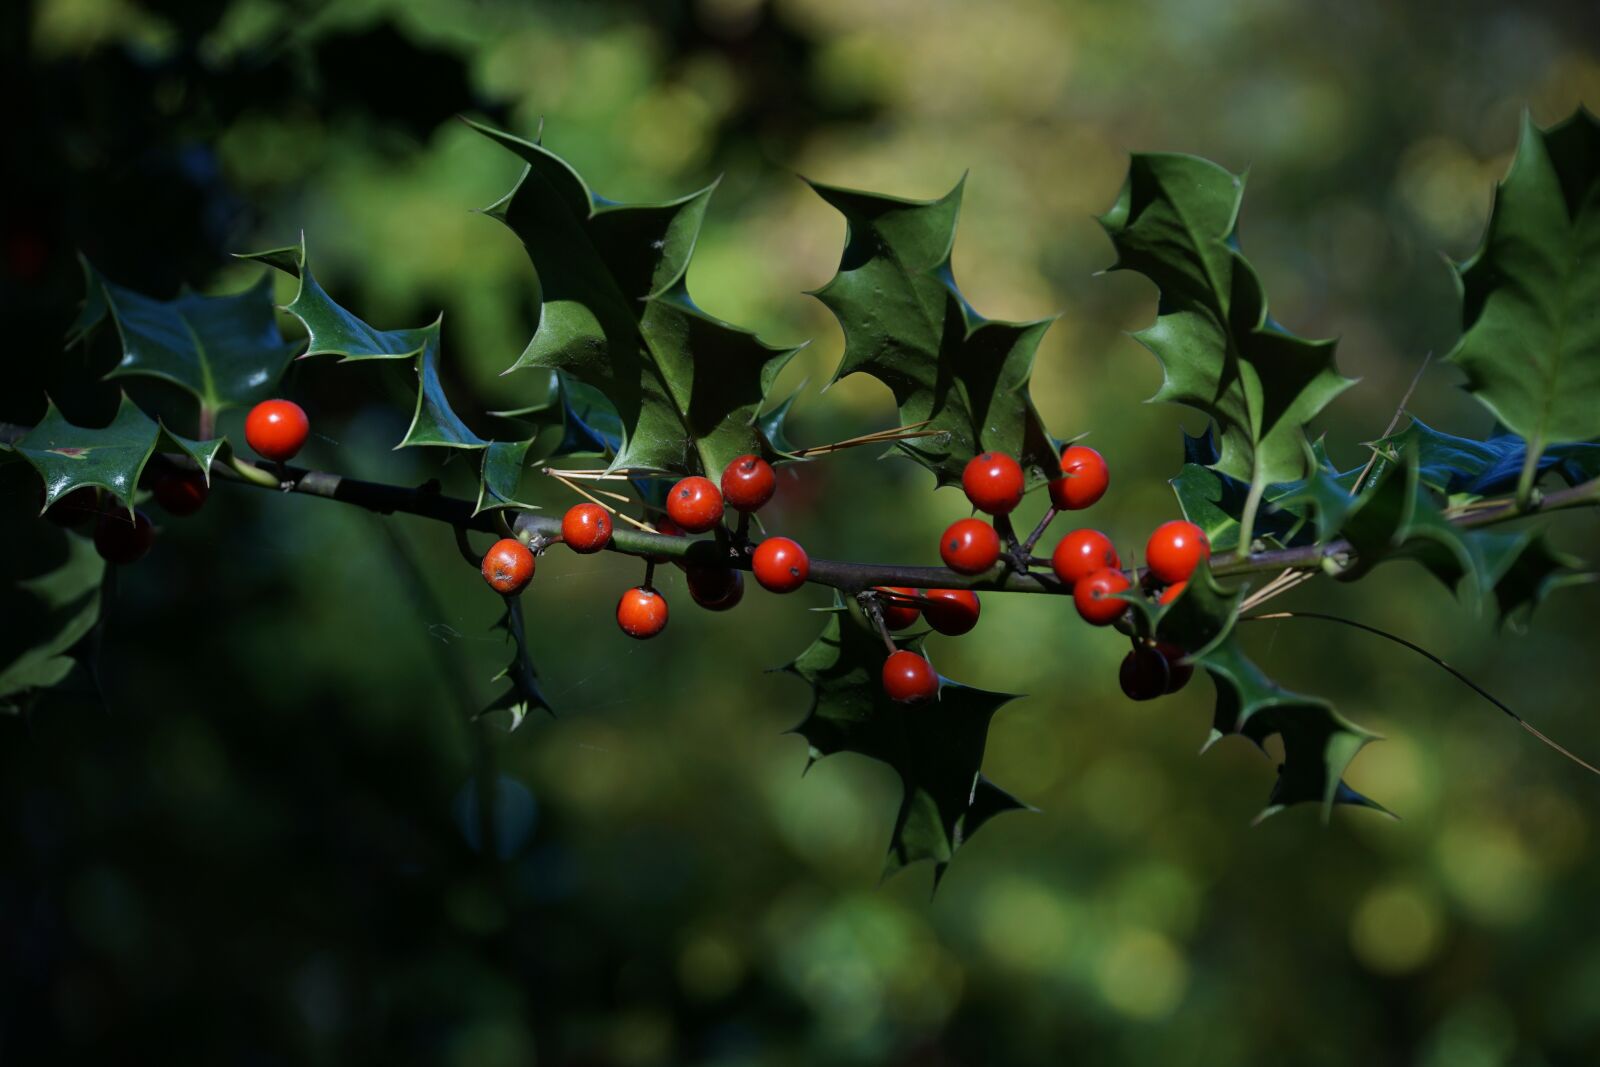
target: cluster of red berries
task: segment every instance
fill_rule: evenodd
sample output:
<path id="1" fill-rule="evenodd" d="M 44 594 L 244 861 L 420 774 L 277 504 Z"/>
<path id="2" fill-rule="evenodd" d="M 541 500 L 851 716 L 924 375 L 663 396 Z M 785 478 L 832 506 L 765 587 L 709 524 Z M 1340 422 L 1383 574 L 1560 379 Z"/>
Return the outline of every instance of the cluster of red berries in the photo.
<path id="1" fill-rule="evenodd" d="M 976 517 L 960 519 L 947 528 L 940 541 L 940 556 L 951 570 L 968 575 L 984 574 L 1001 560 L 1003 530 L 1021 556 L 1007 518 L 1023 499 L 1026 478 L 1018 461 L 1008 455 L 986 451 L 967 462 L 961 484 L 972 507 L 1000 519 L 1000 528 Z M 1109 536 L 1088 528 L 1070 531 L 1057 544 L 1049 560 L 1056 579 L 1071 593 L 1078 615 L 1095 626 L 1110 626 L 1124 619 L 1130 605 L 1121 596 L 1133 587 Z M 1209 557 L 1210 543 L 1202 530 L 1190 522 L 1176 520 L 1160 525 L 1147 541 L 1145 582 L 1164 605 L 1176 599 L 1199 562 Z M 977 595 L 967 590 L 925 590 L 886 588 L 877 590 L 884 628 L 896 631 L 912 624 L 921 613 L 939 633 L 965 633 L 977 621 Z M 1138 640 L 1123 664 L 1120 677 L 1124 691 L 1133 699 L 1148 699 L 1182 688 L 1192 673 L 1181 649 Z M 1099 501 L 1109 486 L 1109 471 L 1103 456 L 1088 446 L 1070 445 L 1061 456 L 1062 477 L 1047 483 L 1052 512 L 1082 510 Z M 909 703 L 925 702 L 937 695 L 938 677 L 923 657 L 903 650 L 893 651 L 883 667 L 883 689 L 894 700 Z M 942 624 L 957 596 L 964 606 L 970 599 L 970 614 Z"/>
<path id="2" fill-rule="evenodd" d="M 728 508 L 747 515 L 761 509 L 775 494 L 777 483 L 773 467 L 757 455 L 744 455 L 731 462 L 722 473 L 720 485 L 701 475 L 680 479 L 666 495 L 666 515 L 654 521 L 655 532 L 671 537 L 709 532 L 719 527 Z M 750 567 L 757 581 L 770 592 L 789 593 L 806 584 L 810 570 L 809 556 L 799 544 L 788 537 L 769 537 L 756 544 L 750 554 Z M 701 606 L 712 611 L 727 611 L 741 602 L 745 588 L 742 571 L 730 565 L 683 563 L 690 595 Z M 534 575 L 536 554 L 519 539 L 505 538 L 495 544 L 483 559 L 483 577 L 501 595 L 512 596 L 522 592 Z M 624 633 L 639 639 L 654 637 L 667 626 L 668 601 L 647 582 L 624 593 L 617 607 L 617 623 Z M 560 540 L 576 553 L 598 553 L 611 543 L 614 522 L 608 509 L 598 503 L 580 503 L 563 515 Z M 667 557 L 653 557 L 651 564 L 666 563 Z"/>
<path id="3" fill-rule="evenodd" d="M 108 495 L 96 487 L 86 486 L 72 491 L 50 506 L 45 515 L 60 526 L 75 527 L 94 521 L 94 544 L 101 557 L 112 564 L 129 565 L 143 558 L 153 546 L 156 530 L 147 513 L 137 509 L 130 515 L 109 505 Z M 266 459 L 282 462 L 292 457 L 301 449 L 309 433 L 309 419 L 297 403 L 275 398 L 255 405 L 246 418 L 245 437 L 251 448 Z M 175 468 L 164 464 L 146 473 L 142 481 L 158 505 L 172 517 L 190 517 L 201 509 L 209 495 L 208 481 L 199 471 Z"/>

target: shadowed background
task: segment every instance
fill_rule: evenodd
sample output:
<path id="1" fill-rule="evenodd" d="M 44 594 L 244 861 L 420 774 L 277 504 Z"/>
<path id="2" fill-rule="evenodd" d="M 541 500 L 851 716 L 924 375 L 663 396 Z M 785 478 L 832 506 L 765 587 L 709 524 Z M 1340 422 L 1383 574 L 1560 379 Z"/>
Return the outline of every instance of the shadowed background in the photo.
<path id="1" fill-rule="evenodd" d="M 774 673 L 814 637 L 826 591 L 748 598 L 729 616 L 697 612 L 671 572 L 672 628 L 647 645 L 620 636 L 611 615 L 636 563 L 550 551 L 525 599 L 536 658 L 561 717 L 482 737 L 465 719 L 496 691 L 498 603 L 460 562 L 446 528 L 225 485 L 194 520 L 169 520 L 152 556 L 122 576 L 101 667 L 108 708 L 65 690 L 0 731 L 0 1061 L 101 1061 L 653 1065 L 1191 1063 L 1534 1065 L 1594 1062 L 1600 1053 L 1596 784 L 1426 662 L 1373 638 L 1306 620 L 1251 630 L 1250 653 L 1284 685 L 1323 696 L 1388 739 L 1360 755 L 1348 780 L 1403 817 L 1294 810 L 1253 829 L 1274 765 L 1236 739 L 1196 758 L 1210 720 L 1209 682 L 1155 704 L 1129 704 L 1114 680 L 1125 645 L 1050 598 L 989 596 L 974 634 L 929 644 L 942 674 L 1024 695 L 996 716 L 984 772 L 1042 811 L 997 819 L 961 851 L 932 902 L 926 868 L 876 884 L 899 790 L 887 769 L 848 756 L 804 767 L 804 685 Z M 1135 557 L 1149 528 L 1177 511 L 1168 486 L 1197 415 L 1141 402 L 1160 382 L 1158 364 L 1125 334 L 1154 319 L 1153 289 L 1139 277 L 1095 275 L 1112 254 L 1093 217 L 1114 199 L 1130 150 L 1187 150 L 1250 173 L 1241 233 L 1283 323 L 1306 336 L 1340 335 L 1339 368 L 1362 379 L 1319 423 L 1341 468 L 1361 463 L 1423 359 L 1453 343 L 1460 312 L 1445 259 L 1472 251 L 1525 108 L 1544 124 L 1600 99 L 1599 18 L 1589 4 L 1385 3 L 736 0 L 666 3 L 31 0 L 2 13 L 10 200 L 3 222 L 5 378 L 0 420 L 36 422 L 47 392 L 80 421 L 109 417 L 115 392 L 81 383 L 116 360 L 114 344 L 62 355 L 60 342 L 81 295 L 76 249 L 118 283 L 158 295 L 240 289 L 258 275 L 226 255 L 306 239 L 328 291 L 379 327 L 420 326 L 443 310 L 447 388 L 466 418 L 518 404 L 538 383 L 501 375 L 533 329 L 532 274 L 512 235 L 478 214 L 515 180 L 514 160 L 452 118 L 469 113 L 544 141 L 612 199 L 676 197 L 723 175 L 688 280 L 700 305 L 780 343 L 815 340 L 786 370 L 776 396 L 807 383 L 790 422 L 797 443 L 823 443 L 891 424 L 888 390 L 863 376 L 820 393 L 842 350 L 833 318 L 809 296 L 837 267 L 843 222 L 795 177 L 930 198 L 969 174 L 954 271 L 975 308 L 995 319 L 1061 315 L 1040 349 L 1033 394 L 1058 437 L 1084 433 L 1112 462 L 1112 492 L 1084 517 Z M 1315 582 L 1280 602 L 1342 612 L 1425 643 L 1582 754 L 1600 754 L 1588 668 L 1596 641 L 1593 588 L 1559 593 L 1521 634 L 1501 632 L 1398 563 L 1351 589 Z M 933 563 L 936 533 L 966 505 L 916 467 L 859 451 L 784 472 L 768 524 L 828 558 Z M 395 453 L 413 402 L 401 370 L 307 361 L 284 386 L 313 416 L 306 465 L 412 484 L 437 473 L 435 454 Z M 1489 419 L 1436 361 L 1411 404 L 1431 426 L 1481 436 Z M 495 776 L 497 842 L 478 840 L 475 774 Z M 1588 514 L 1563 522 L 1560 544 L 1593 550 L 1598 525 Z M 0 497 L 17 511 L 34 491 L 11 466 Z"/>

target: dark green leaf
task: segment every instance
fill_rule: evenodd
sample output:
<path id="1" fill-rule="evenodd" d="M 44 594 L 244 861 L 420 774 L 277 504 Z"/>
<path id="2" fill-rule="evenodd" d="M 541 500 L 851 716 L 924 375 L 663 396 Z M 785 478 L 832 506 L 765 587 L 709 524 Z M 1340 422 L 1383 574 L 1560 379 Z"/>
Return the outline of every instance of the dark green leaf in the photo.
<path id="1" fill-rule="evenodd" d="M 251 405 L 272 395 L 298 344 L 284 339 L 278 327 L 273 304 L 270 273 L 244 293 L 213 298 L 187 291 L 170 301 L 157 300 L 109 282 L 85 262 L 87 293 L 84 310 L 68 338 L 73 341 L 83 338 L 108 312 L 116 326 L 124 354 L 109 376 L 142 375 L 166 380 L 195 396 L 204 411 L 214 414 L 230 407 Z"/>
<path id="2" fill-rule="evenodd" d="M 957 288 L 949 265 L 963 185 L 936 201 L 914 201 L 814 184 L 817 193 L 846 217 L 847 241 L 838 274 L 814 294 L 834 313 L 845 333 L 845 354 L 833 380 L 863 371 L 886 383 L 895 397 L 902 426 L 925 422 L 939 435 L 897 443 L 897 450 L 932 470 L 941 485 L 958 484 L 967 460 L 986 449 L 1018 457 L 1033 481 L 1060 476 L 1059 451 L 1031 402 L 1029 383 L 1037 345 L 1053 319 L 1016 323 L 986 320 L 969 306 Z"/>
<path id="3" fill-rule="evenodd" d="M 515 188 L 485 213 L 505 223 L 522 241 L 536 272 L 540 324 L 513 368 L 556 369 L 600 391 L 620 420 L 623 440 L 612 461 L 614 467 L 704 472 L 715 478 L 738 454 L 769 453 L 755 420 L 778 373 L 795 351 L 767 346 L 750 333 L 709 316 L 693 304 L 686 287 L 687 270 L 712 188 L 666 204 L 624 205 L 593 196 L 572 168 L 537 144 L 474 123 L 479 130 L 523 159 L 527 165 Z"/>
<path id="4" fill-rule="evenodd" d="M 1600 221 L 1600 121 L 1583 109 L 1564 122 L 1542 131 L 1524 117 L 1516 158 L 1498 189 L 1481 248 L 1457 270 L 1463 302 L 1463 335 L 1448 357 L 1465 371 L 1469 389 L 1512 431 L 1527 440 L 1535 454 L 1554 443 L 1581 441 L 1600 436 Z"/>
<path id="5" fill-rule="evenodd" d="M 160 426 L 124 395 L 114 420 L 104 428 L 83 428 L 71 425 L 51 402 L 43 419 L 15 447 L 45 480 L 45 507 L 79 487 L 96 486 L 107 489 L 131 511 L 133 491 L 161 433 Z"/>
<path id="6" fill-rule="evenodd" d="M 1244 588 L 1225 589 L 1212 574 L 1208 565 L 1202 561 L 1187 581 L 1182 593 L 1162 611 L 1156 624 L 1155 636 L 1158 640 L 1178 646 L 1193 656 L 1204 653 L 1226 638 L 1231 632 L 1244 596 Z"/>
<path id="7" fill-rule="evenodd" d="M 0 712 L 13 713 L 23 708 L 30 693 L 59 684 L 71 673 L 79 659 L 70 652 L 93 628 L 100 618 L 101 600 L 100 588 L 106 566 L 89 539 L 65 532 L 48 531 L 65 544 L 60 563 L 49 570 L 14 583 L 9 589 L 0 590 L 0 608 L 4 616 L 0 623 Z M 20 530 L 15 540 L 7 539 L 8 552 L 20 550 L 22 538 Z"/>
<path id="8" fill-rule="evenodd" d="M 1244 180 L 1203 159 L 1185 155 L 1139 154 L 1132 157 L 1128 179 L 1115 206 L 1100 220 L 1119 253 L 1114 269 L 1138 271 L 1155 283 L 1161 293 L 1157 323 L 1135 336 L 1161 360 L 1166 380 L 1154 399 L 1184 403 L 1205 413 L 1220 426 L 1222 442 L 1216 469 L 1249 485 L 1291 481 L 1307 474 L 1304 426 L 1352 382 L 1338 375 L 1333 362 L 1334 342 L 1296 338 L 1270 319 L 1261 282 L 1238 248 L 1237 225 Z"/>
<path id="9" fill-rule="evenodd" d="M 537 673 L 527 648 L 526 631 L 520 600 L 516 597 L 506 598 L 504 615 L 495 626 L 505 631 L 513 645 L 513 659 L 493 680 L 507 679 L 510 687 L 483 710 L 479 717 L 496 715 L 502 712 L 509 716 L 509 729 L 514 730 L 521 725 L 530 710 L 543 709 L 554 718 L 554 713 L 539 684 Z"/>
<path id="10" fill-rule="evenodd" d="M 529 439 L 521 442 L 490 442 L 484 452 L 479 491 L 473 514 L 494 508 L 530 508 L 534 506 L 519 501 L 518 493 L 528 454 L 536 439 Z"/>
<path id="11" fill-rule="evenodd" d="M 1214 682 L 1217 698 L 1212 732 L 1207 747 L 1225 736 L 1243 735 L 1265 751 L 1265 740 L 1276 733 L 1282 740 L 1284 759 L 1267 805 L 1257 821 L 1297 803 L 1310 801 L 1320 803 L 1325 821 L 1336 804 L 1352 804 L 1385 811 L 1381 806 L 1349 788 L 1342 780 L 1343 773 L 1358 751 L 1377 736 L 1342 717 L 1328 702 L 1290 692 L 1266 677 L 1240 650 L 1235 636 L 1197 658 Z"/>
<path id="12" fill-rule="evenodd" d="M 886 651 L 879 635 L 850 610 L 836 592 L 834 606 L 818 639 L 785 669 L 811 684 L 814 702 L 807 716 L 794 730 L 808 741 L 811 761 L 839 752 L 855 752 L 887 764 L 899 773 L 904 792 L 886 860 L 885 875 L 921 860 L 934 861 L 936 882 L 961 844 L 995 813 L 1026 807 L 980 776 L 988 727 L 995 712 L 1012 696 L 975 689 L 944 679 L 938 699 L 926 706 L 905 706 L 888 699 L 882 691 L 881 673 Z"/>

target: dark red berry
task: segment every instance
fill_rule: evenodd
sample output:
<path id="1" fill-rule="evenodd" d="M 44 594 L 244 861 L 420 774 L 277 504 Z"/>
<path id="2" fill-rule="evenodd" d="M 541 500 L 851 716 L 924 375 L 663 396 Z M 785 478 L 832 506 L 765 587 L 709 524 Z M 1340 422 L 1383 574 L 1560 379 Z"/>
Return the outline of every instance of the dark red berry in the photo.
<path id="1" fill-rule="evenodd" d="M 1167 692 L 1170 680 L 1170 674 L 1168 662 L 1163 654 L 1155 648 L 1141 645 L 1128 653 L 1122 662 L 1119 673 L 1119 679 L 1122 690 L 1129 698 L 1138 701 L 1151 700 Z"/>
<path id="2" fill-rule="evenodd" d="M 746 455 L 736 459 L 729 464 L 721 476 L 721 491 L 727 505 L 740 512 L 753 512 L 760 509 L 773 497 L 776 487 L 775 474 L 770 464 L 756 455 Z"/>
<path id="3" fill-rule="evenodd" d="M 94 544 L 99 555 L 109 563 L 123 565 L 134 563 L 146 555 L 153 545 L 154 530 L 150 520 L 142 511 L 137 511 L 130 517 L 126 511 L 112 510 L 100 515 L 94 533 Z"/>
<path id="4" fill-rule="evenodd" d="M 914 624 L 919 618 L 921 613 L 915 590 L 902 587 L 880 587 L 877 591 L 881 594 L 880 601 L 885 626 L 892 631 L 902 630 Z"/>
<path id="5" fill-rule="evenodd" d="M 1002 453 L 984 452 L 971 459 L 963 470 L 962 483 L 966 496 L 976 509 L 994 515 L 1008 514 L 1022 501 L 1025 487 L 1023 470 L 1015 459 Z"/>
<path id="6" fill-rule="evenodd" d="M 533 553 L 521 541 L 511 538 L 503 538 L 495 543 L 484 556 L 481 565 L 482 575 L 491 588 L 504 596 L 516 596 L 528 585 L 535 573 L 536 565 Z"/>
<path id="7" fill-rule="evenodd" d="M 710 530 L 721 521 L 724 511 L 723 497 L 715 484 L 708 479 L 700 476 L 691 476 L 678 481 L 669 492 L 666 503 L 669 517 L 683 530 L 689 533 L 700 533 Z"/>
<path id="8" fill-rule="evenodd" d="M 245 425 L 246 441 L 253 450 L 266 459 L 279 462 L 286 461 L 298 453 L 306 441 L 309 431 L 309 421 L 303 409 L 292 401 L 275 399 L 258 403 L 248 414 Z"/>
<path id="9" fill-rule="evenodd" d="M 58 499 L 44 513 L 51 523 L 63 527 L 74 527 L 95 519 L 101 511 L 100 489 L 92 486 L 84 486 L 67 493 Z M 45 494 L 41 485 L 38 498 L 42 508 Z"/>
<path id="10" fill-rule="evenodd" d="M 977 594 L 969 590 L 959 589 L 931 589 L 925 591 L 922 612 L 929 625 L 937 632 L 951 636 L 959 636 L 971 631 L 977 623 L 980 615 L 980 602 Z"/>
<path id="11" fill-rule="evenodd" d="M 743 599 L 744 581 L 742 572 L 729 566 L 692 564 L 685 568 L 688 589 L 695 602 L 708 610 L 723 611 L 731 609 Z"/>
<path id="12" fill-rule="evenodd" d="M 1056 577 L 1069 587 L 1095 571 L 1107 568 L 1115 569 L 1120 567 L 1120 560 L 1110 539 L 1101 532 L 1090 529 L 1078 529 L 1065 534 L 1052 553 L 1051 565 Z"/>
<path id="13" fill-rule="evenodd" d="M 804 585 L 809 575 L 809 559 L 804 549 L 796 542 L 786 537 L 771 537 L 758 544 L 752 556 L 752 569 L 758 582 L 769 591 L 783 593 L 794 591 Z"/>
<path id="14" fill-rule="evenodd" d="M 939 684 L 938 676 L 926 658 L 910 650 L 897 650 L 886 658 L 882 671 L 882 683 L 885 693 L 893 700 L 900 703 L 915 704 L 926 703 L 937 695 Z"/>
<path id="15" fill-rule="evenodd" d="M 1072 445 L 1063 451 L 1061 459 L 1063 477 L 1049 483 L 1048 490 L 1053 507 L 1059 510 L 1081 510 L 1094 504 L 1104 495 L 1109 483 L 1109 474 L 1106 462 L 1097 450 L 1081 445 Z"/>
<path id="16" fill-rule="evenodd" d="M 1165 692 L 1170 694 L 1179 691 L 1188 683 L 1194 672 L 1194 665 L 1183 661 L 1187 654 L 1181 647 L 1168 643 L 1159 643 L 1156 647 L 1167 661 L 1170 677 Z"/>
<path id="17" fill-rule="evenodd" d="M 1131 584 L 1121 571 L 1105 567 L 1090 574 L 1075 584 L 1073 595 L 1075 605 L 1081 617 L 1093 625 L 1104 626 L 1116 622 L 1129 607 L 1128 603 L 1115 595 L 1130 589 Z"/>
<path id="18" fill-rule="evenodd" d="M 618 626 L 629 636 L 639 639 L 647 639 L 659 634 L 667 625 L 668 609 L 666 600 L 659 592 L 641 587 L 636 587 L 625 592 L 619 602 L 617 610 Z"/>
<path id="19" fill-rule="evenodd" d="M 1210 557 L 1210 544 L 1206 534 L 1195 524 L 1182 520 L 1173 520 L 1162 524 L 1151 535 L 1146 546 L 1146 563 L 1150 572 L 1158 581 L 1168 584 L 1186 581 L 1200 562 Z"/>
<path id="20" fill-rule="evenodd" d="M 156 473 L 151 490 L 157 503 L 168 513 L 176 517 L 185 517 L 196 513 L 205 503 L 209 491 L 204 477 L 197 471 L 164 470 Z"/>
<path id="21" fill-rule="evenodd" d="M 1001 547 L 999 536 L 991 525 L 979 519 L 968 518 L 955 521 L 947 528 L 940 542 L 940 554 L 947 566 L 961 574 L 976 574 L 988 570 L 999 558 Z"/>
<path id="22" fill-rule="evenodd" d="M 568 509 L 562 519 L 562 541 L 573 551 L 583 555 L 602 551 L 611 540 L 613 528 L 612 518 L 605 508 L 595 503 L 580 503 Z"/>

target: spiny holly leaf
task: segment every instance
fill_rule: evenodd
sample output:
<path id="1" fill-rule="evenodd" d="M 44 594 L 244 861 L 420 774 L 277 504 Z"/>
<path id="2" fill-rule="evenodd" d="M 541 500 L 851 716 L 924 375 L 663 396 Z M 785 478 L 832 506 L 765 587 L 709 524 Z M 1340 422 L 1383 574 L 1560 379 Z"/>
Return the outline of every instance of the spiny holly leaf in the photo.
<path id="1" fill-rule="evenodd" d="M 935 885 L 959 846 L 994 814 L 1026 807 L 980 775 L 983 753 L 991 717 L 1012 696 L 975 689 L 944 679 L 938 698 L 928 705 L 913 707 L 895 703 L 882 692 L 881 672 L 886 653 L 880 636 L 847 609 L 838 593 L 820 637 L 785 669 L 811 684 L 814 702 L 805 719 L 793 731 L 808 740 L 811 761 L 839 752 L 855 752 L 887 764 L 900 774 L 904 790 L 885 865 L 885 876 L 921 859 L 935 862 Z"/>
<path id="2" fill-rule="evenodd" d="M 422 330 L 425 336 L 423 348 L 416 358 L 415 367 L 419 383 L 417 400 L 411 425 L 398 447 L 417 446 L 433 446 L 472 449 L 487 447 L 490 443 L 473 432 L 454 412 L 445 393 L 439 374 L 440 347 L 439 342 L 440 319 Z"/>
<path id="3" fill-rule="evenodd" d="M 1386 812 L 1385 808 L 1348 787 L 1342 780 L 1343 773 L 1360 749 L 1378 736 L 1345 719 L 1326 701 L 1293 693 L 1267 678 L 1239 649 L 1236 635 L 1196 658 L 1213 680 L 1217 697 L 1213 727 L 1206 749 L 1226 735 L 1243 735 L 1265 751 L 1266 739 L 1276 733 L 1282 739 L 1284 758 L 1266 808 L 1256 817 L 1258 822 L 1293 804 L 1310 801 L 1321 804 L 1324 822 L 1328 819 L 1335 804 L 1352 804 Z"/>
<path id="4" fill-rule="evenodd" d="M 508 690 L 486 707 L 479 717 L 505 712 L 510 718 L 509 730 L 514 730 L 521 725 L 529 711 L 538 708 L 554 717 L 554 712 L 542 692 L 536 671 L 527 647 L 526 632 L 520 601 L 516 597 L 506 598 L 504 615 L 495 625 L 506 632 L 513 645 L 513 659 L 493 680 L 507 679 L 510 684 Z"/>
<path id="5" fill-rule="evenodd" d="M 214 414 L 230 407 L 251 405 L 272 395 L 298 344 L 282 337 L 274 314 L 270 273 L 243 293 L 213 298 L 185 290 L 172 301 L 161 301 L 111 283 L 83 261 L 88 291 L 84 311 L 69 336 L 69 343 L 83 338 L 108 314 L 116 325 L 123 351 L 121 361 L 109 376 L 143 375 L 171 382 L 196 397 L 203 412 Z"/>
<path id="6" fill-rule="evenodd" d="M 519 501 L 518 492 L 529 452 L 535 442 L 535 438 L 522 441 L 507 442 L 493 441 L 485 447 L 478 495 L 473 514 L 496 508 L 517 508 L 528 509 L 534 506 Z"/>
<path id="7" fill-rule="evenodd" d="M 540 324 L 513 368 L 557 369 L 598 390 L 620 417 L 622 438 L 613 467 L 703 472 L 714 478 L 738 455 L 771 452 L 755 421 L 779 372 L 797 350 L 770 347 L 750 333 L 708 315 L 693 303 L 686 286 L 687 270 L 713 186 L 674 202 L 642 205 L 617 204 L 594 195 L 570 167 L 540 145 L 475 123 L 468 123 L 524 160 L 527 166 L 514 189 L 485 211 L 519 236 L 535 268 Z"/>
<path id="8" fill-rule="evenodd" d="M 124 395 L 114 420 L 104 428 L 88 428 L 71 425 L 51 401 L 43 418 L 14 448 L 36 469 L 45 482 L 45 508 L 66 494 L 87 485 L 107 489 L 131 511 L 133 494 L 141 473 L 161 434 L 161 427 Z"/>
<path id="9" fill-rule="evenodd" d="M 1593 574 L 1584 572 L 1579 561 L 1553 548 L 1540 531 L 1522 530 L 1510 534 L 1485 531 L 1474 533 L 1474 543 L 1486 576 L 1484 590 L 1492 588 L 1501 622 L 1516 625 L 1523 624 L 1539 604 L 1552 592 L 1564 586 L 1593 580 Z"/>
<path id="10" fill-rule="evenodd" d="M 1304 425 L 1353 382 L 1338 375 L 1333 363 L 1334 342 L 1297 338 L 1271 320 L 1260 280 L 1239 250 L 1237 223 L 1245 181 L 1210 162 L 1187 155 L 1135 154 L 1118 201 L 1100 220 L 1119 254 L 1111 270 L 1134 270 L 1150 279 L 1161 292 L 1157 323 L 1135 336 L 1163 363 L 1164 383 L 1154 399 L 1188 404 L 1211 417 L 1221 429 L 1222 447 L 1215 469 L 1250 485 L 1296 480 L 1307 472 Z"/>
<path id="11" fill-rule="evenodd" d="M 1566 121 L 1542 131 L 1524 116 L 1517 154 L 1505 179 L 1499 184 L 1484 239 L 1478 251 L 1456 270 L 1463 301 L 1463 335 L 1448 357 L 1466 373 L 1469 388 L 1507 428 L 1527 440 L 1535 456 L 1552 443 L 1583 441 L 1600 435 L 1600 224 L 1600 120 L 1582 108 Z"/>
<path id="12" fill-rule="evenodd" d="M 990 449 L 1018 457 L 1032 481 L 1060 477 L 1059 451 L 1033 405 L 1028 389 L 1037 345 L 1053 319 L 1016 323 L 983 319 L 965 300 L 955 284 L 950 262 L 963 184 L 938 200 L 914 201 L 811 183 L 814 190 L 848 220 L 846 245 L 838 274 L 814 294 L 834 313 L 845 333 L 845 353 L 833 380 L 864 371 L 885 383 L 894 395 L 902 427 L 922 423 L 938 435 L 896 443 L 897 450 L 931 470 L 940 485 L 958 484 L 968 459 Z"/>
<path id="13" fill-rule="evenodd" d="M 1203 654 L 1225 639 L 1231 632 L 1238 615 L 1245 591 L 1242 586 L 1229 590 L 1220 585 L 1206 562 L 1202 561 L 1186 582 L 1183 592 L 1162 610 L 1155 627 L 1156 639 L 1183 649 L 1192 656 Z"/>
<path id="14" fill-rule="evenodd" d="M 15 713 L 23 709 L 34 692 L 62 683 L 80 661 L 71 652 L 94 628 L 101 613 L 101 584 L 106 566 L 89 539 L 64 532 L 49 531 L 66 546 L 60 562 L 50 570 L 19 580 L 0 592 L 0 713 Z M 6 539 L 9 552 L 17 552 L 31 531 L 10 530 Z"/>
<path id="15" fill-rule="evenodd" d="M 1329 460 L 1321 439 L 1308 445 L 1307 465 L 1309 473 L 1300 480 L 1267 485 L 1251 538 L 1284 548 L 1334 537 L 1351 500 L 1350 492 L 1361 471 L 1338 472 Z M 1209 466 L 1220 458 L 1211 426 L 1198 438 L 1184 434 L 1186 461 L 1178 476 L 1170 481 L 1186 519 L 1205 529 L 1214 551 L 1220 554 L 1236 547 L 1250 486 Z M 1315 531 L 1307 524 L 1314 519 Z"/>
<path id="16" fill-rule="evenodd" d="M 263 262 L 297 278 L 299 286 L 294 299 L 283 309 L 294 315 L 308 331 L 308 345 L 302 356 L 335 355 L 346 361 L 373 359 L 402 359 L 420 356 L 430 344 L 437 348 L 439 322 L 427 327 L 384 331 L 376 329 L 335 302 L 317 282 L 308 263 L 305 242 L 303 236 L 300 245 L 241 255 L 236 258 Z"/>
<path id="17" fill-rule="evenodd" d="M 230 447 L 226 438 L 219 438 L 203 441 L 194 440 L 180 436 L 161 424 L 162 440 L 171 444 L 175 450 L 186 455 L 197 465 L 207 485 L 210 484 L 211 469 L 216 461 L 223 453 L 225 448 Z"/>
<path id="18" fill-rule="evenodd" d="M 1435 430 L 1414 417 L 1407 428 L 1374 442 L 1373 447 L 1388 460 L 1407 449 L 1417 452 L 1421 484 L 1452 497 L 1483 497 L 1514 489 L 1526 461 L 1527 443 L 1518 435 L 1502 431 L 1480 442 Z M 1571 485 L 1595 476 L 1592 472 L 1600 469 L 1600 444 L 1582 442 L 1548 446 L 1536 461 L 1538 474 L 1554 469 Z"/>

